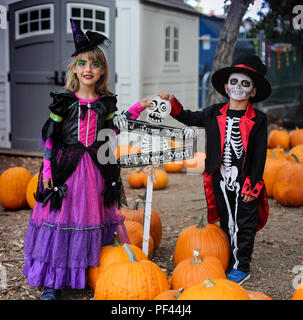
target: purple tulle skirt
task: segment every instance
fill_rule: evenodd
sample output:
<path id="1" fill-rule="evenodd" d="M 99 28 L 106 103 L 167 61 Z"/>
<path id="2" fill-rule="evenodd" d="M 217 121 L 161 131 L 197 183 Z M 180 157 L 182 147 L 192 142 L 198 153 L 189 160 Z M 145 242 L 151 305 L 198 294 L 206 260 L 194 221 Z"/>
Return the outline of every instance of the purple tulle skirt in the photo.
<path id="1" fill-rule="evenodd" d="M 88 153 L 85 153 L 74 172 L 66 182 L 67 190 L 60 210 L 50 210 L 50 200 L 44 208 L 41 203 L 37 202 L 31 215 L 24 240 L 24 274 L 28 279 L 28 285 L 38 287 L 47 287 L 59 289 L 69 286 L 75 289 L 82 289 L 86 287 L 86 269 L 90 266 L 98 266 L 100 251 L 103 246 L 113 243 L 113 233 L 117 230 L 121 244 L 129 241 L 124 223 L 124 218 L 115 207 L 108 208 L 104 207 L 102 192 L 104 185 L 104 181 L 99 171 Z"/>

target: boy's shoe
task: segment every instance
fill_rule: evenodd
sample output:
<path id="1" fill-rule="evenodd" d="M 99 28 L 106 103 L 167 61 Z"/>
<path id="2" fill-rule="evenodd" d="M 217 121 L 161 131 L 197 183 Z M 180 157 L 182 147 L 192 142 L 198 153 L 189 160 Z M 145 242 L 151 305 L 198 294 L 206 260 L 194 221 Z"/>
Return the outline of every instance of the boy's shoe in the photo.
<path id="1" fill-rule="evenodd" d="M 227 277 L 227 279 L 237 283 L 240 285 L 245 281 L 249 279 L 250 278 L 250 274 L 237 269 L 233 269 L 226 275 Z"/>
<path id="2" fill-rule="evenodd" d="M 56 300 L 56 290 L 52 288 L 45 288 L 43 292 L 42 293 L 40 300 Z"/>

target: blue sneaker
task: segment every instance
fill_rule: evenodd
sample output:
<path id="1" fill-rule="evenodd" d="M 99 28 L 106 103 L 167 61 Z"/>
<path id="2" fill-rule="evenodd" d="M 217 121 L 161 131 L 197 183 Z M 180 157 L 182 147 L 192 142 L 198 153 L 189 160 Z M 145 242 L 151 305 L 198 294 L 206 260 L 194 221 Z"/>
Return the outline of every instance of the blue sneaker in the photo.
<path id="1" fill-rule="evenodd" d="M 227 279 L 237 283 L 240 285 L 245 281 L 249 279 L 250 278 L 250 274 L 236 269 L 232 269 L 227 275 Z"/>
<path id="2" fill-rule="evenodd" d="M 56 300 L 56 290 L 52 288 L 45 288 L 40 299 L 41 300 Z"/>

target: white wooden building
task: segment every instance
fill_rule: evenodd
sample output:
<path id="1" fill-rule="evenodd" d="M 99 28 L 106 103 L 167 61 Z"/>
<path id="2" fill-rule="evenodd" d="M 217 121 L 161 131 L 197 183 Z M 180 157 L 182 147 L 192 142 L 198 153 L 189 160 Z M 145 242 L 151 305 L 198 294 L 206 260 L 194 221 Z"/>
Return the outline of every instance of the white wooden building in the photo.
<path id="1" fill-rule="evenodd" d="M 181 0 L 80 0 L 71 1 L 45 0 L 24 0 L 20 1 L 8 0 L 2 0 L 1 3 L 7 10 L 10 3 L 15 12 L 9 12 L 10 19 L 6 29 L 0 29 L 0 97 L 0 148 L 36 149 L 38 134 L 48 113 L 47 106 L 49 102 L 49 97 L 47 93 L 51 89 L 59 89 L 58 85 L 46 81 L 42 87 L 37 86 L 44 81 L 39 80 L 42 75 L 47 79 L 53 79 L 53 71 L 58 64 L 59 75 L 63 74 L 63 67 L 57 62 L 39 71 L 39 57 L 33 73 L 29 73 L 25 66 L 20 65 L 20 69 L 13 70 L 18 63 L 12 63 L 12 59 L 19 62 L 20 56 L 24 57 L 30 53 L 31 48 L 37 51 L 37 46 L 43 44 L 44 40 L 51 41 L 53 47 L 60 43 L 61 57 L 58 53 L 59 61 L 69 55 L 73 45 L 71 32 L 68 27 L 69 17 L 73 16 L 73 8 L 77 9 L 84 27 L 87 19 L 92 23 L 97 19 L 95 12 L 98 10 L 104 12 L 103 22 L 105 30 L 105 34 L 111 38 L 113 51 L 109 51 L 112 83 L 112 89 L 118 96 L 118 105 L 120 110 L 126 109 L 141 98 L 155 95 L 161 91 L 174 93 L 183 104 L 194 109 L 198 107 L 198 53 L 199 13 Z M 20 24 L 20 17 L 16 12 L 29 12 L 34 8 L 50 6 L 50 15 L 43 19 L 50 20 L 48 34 L 44 36 L 42 30 L 29 33 L 27 38 L 10 39 L 15 36 L 9 33 L 9 28 L 13 28 L 16 35 Z M 38 100 L 39 106 L 32 110 L 25 108 L 34 108 L 35 98 L 30 104 L 22 105 L 27 101 L 26 93 L 33 97 L 42 94 Z M 24 120 L 25 115 L 30 114 L 36 118 L 32 124 Z M 44 108 L 39 119 L 36 115 L 38 108 Z M 90 10 L 93 15 L 89 19 L 84 17 Z M 58 58 L 54 48 L 54 60 Z M 17 53 L 11 51 L 24 50 L 28 50 Z M 36 92 L 32 91 L 35 84 L 37 87 Z M 55 20 L 60 15 L 60 23 Z M 17 114 L 21 121 L 15 119 Z M 116 13 L 109 13 L 114 9 Z M 55 35 L 50 39 L 51 33 Z M 27 86 L 21 87 L 26 82 Z M 31 127 L 30 132 L 26 127 Z"/>

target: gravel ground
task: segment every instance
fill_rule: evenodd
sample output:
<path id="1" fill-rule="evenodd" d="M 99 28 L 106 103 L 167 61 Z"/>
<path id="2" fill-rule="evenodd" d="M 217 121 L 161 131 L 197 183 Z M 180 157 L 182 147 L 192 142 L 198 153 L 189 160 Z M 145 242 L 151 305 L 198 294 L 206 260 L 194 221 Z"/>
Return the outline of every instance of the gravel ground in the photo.
<path id="1" fill-rule="evenodd" d="M 242 285 L 247 289 L 264 292 L 275 300 L 289 300 L 294 292 L 293 284 L 297 278 L 303 278 L 303 273 L 296 271 L 295 266 L 303 265 L 303 208 L 286 208 L 271 199 L 269 201 L 270 215 L 267 225 L 257 233 L 251 266 L 251 278 Z M 202 175 L 188 175 L 183 172 L 176 174 L 169 174 L 169 186 L 163 190 L 154 190 L 152 207 L 160 214 L 162 221 L 162 239 L 160 247 L 153 255 L 152 260 L 162 268 L 167 269 L 170 275 L 173 270 L 173 256 L 175 244 L 180 231 L 184 228 L 197 223 L 200 213 L 203 212 L 206 220 L 206 206 Z M 40 289 L 28 286 L 26 278 L 22 275 L 23 265 L 23 240 L 31 210 L 27 209 L 15 211 L 7 211 L 0 207 L 0 262 L 1 270 L 6 272 L 7 283 L 6 288 L 0 285 L 0 300 L 35 300 L 40 298 Z M 34 175 L 39 170 L 42 158 L 8 156 L 0 155 L 0 174 L 9 167 L 24 166 Z M 88 288 L 84 290 L 63 289 L 61 299 L 78 300 L 88 300 L 93 299 L 93 292 Z M 131 207 L 138 194 L 143 194 L 145 189 L 129 189 L 127 178 L 132 169 L 123 169 L 122 173 L 128 202 Z"/>

